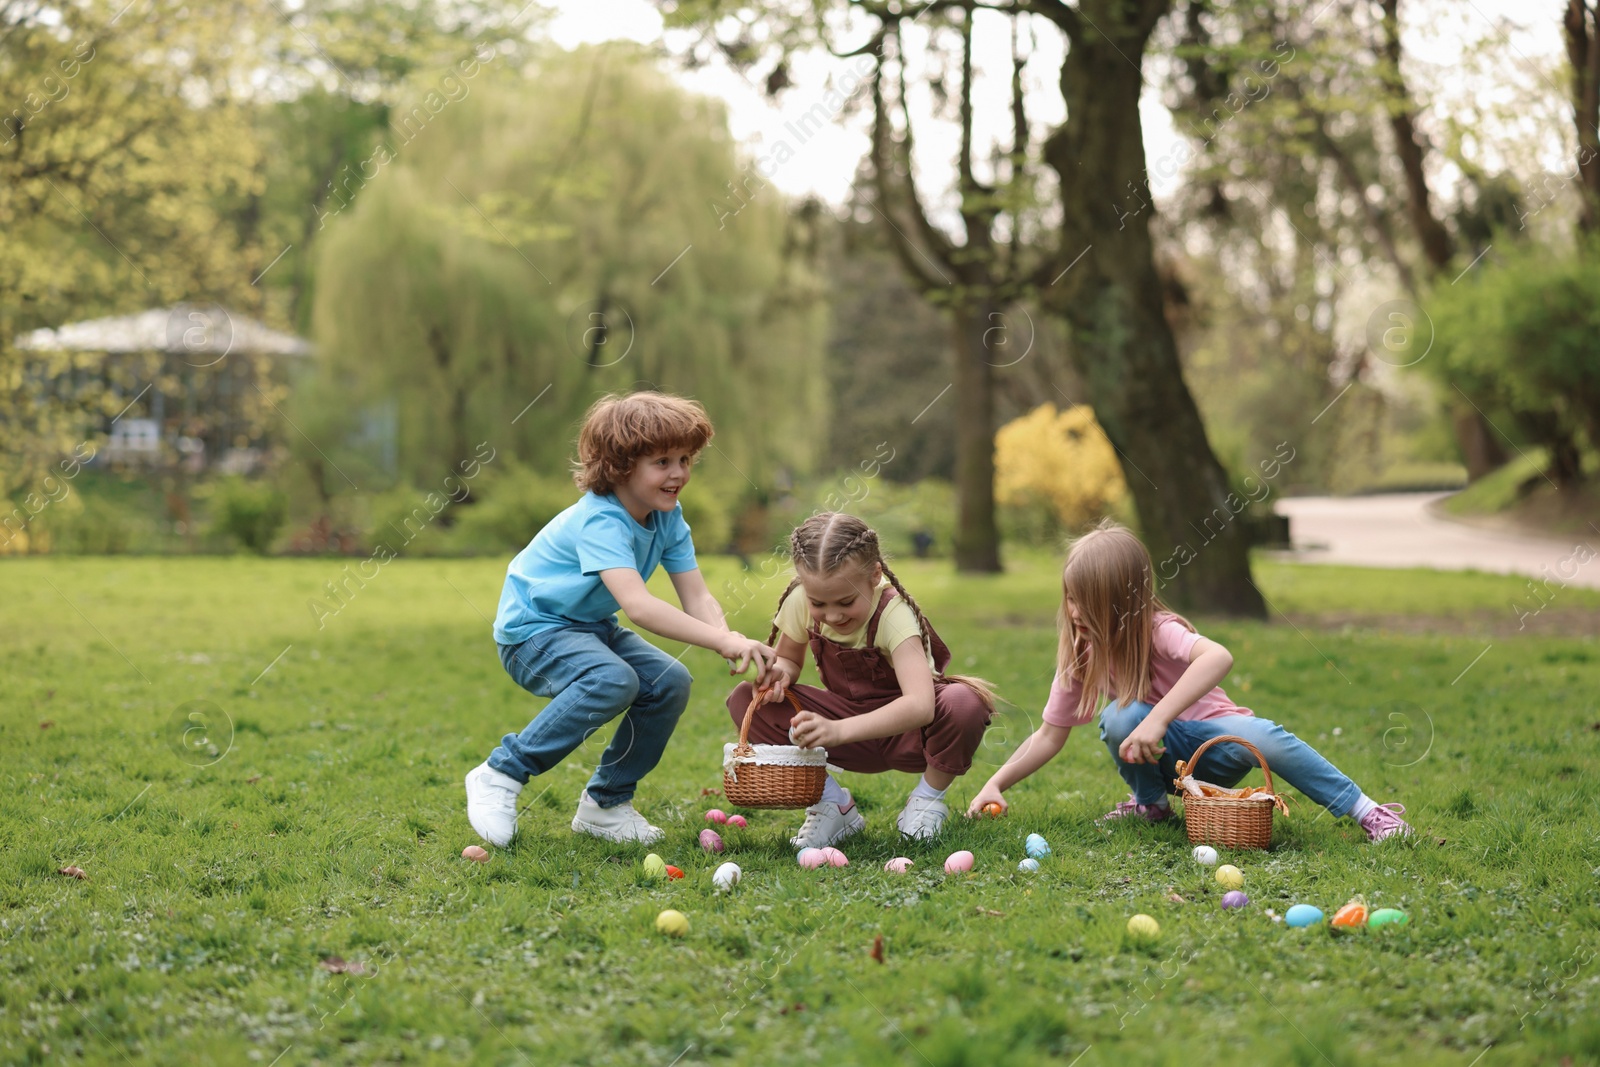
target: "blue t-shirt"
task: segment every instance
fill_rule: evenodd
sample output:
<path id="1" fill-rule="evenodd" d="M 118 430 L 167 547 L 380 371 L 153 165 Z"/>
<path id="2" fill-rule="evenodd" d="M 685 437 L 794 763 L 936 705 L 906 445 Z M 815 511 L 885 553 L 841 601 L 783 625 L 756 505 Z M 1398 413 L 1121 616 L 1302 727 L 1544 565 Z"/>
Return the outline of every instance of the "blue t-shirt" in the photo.
<path id="1" fill-rule="evenodd" d="M 575 623 L 592 623 L 614 616 L 620 607 L 599 576 L 602 569 L 635 568 L 646 582 L 660 564 L 671 574 L 694 570 L 697 566 L 690 528 L 683 517 L 681 502 L 670 512 L 652 511 L 644 525 L 635 520 L 613 495 L 589 492 L 547 524 L 509 564 L 494 624 L 494 639 L 501 644 L 520 644 L 538 632 Z"/>

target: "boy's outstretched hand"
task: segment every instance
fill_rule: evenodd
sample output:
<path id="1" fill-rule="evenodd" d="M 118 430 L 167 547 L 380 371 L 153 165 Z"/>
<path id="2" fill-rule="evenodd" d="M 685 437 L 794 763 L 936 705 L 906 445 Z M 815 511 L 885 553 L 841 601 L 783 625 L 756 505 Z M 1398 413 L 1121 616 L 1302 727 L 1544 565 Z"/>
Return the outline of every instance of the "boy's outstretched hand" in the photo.
<path id="1" fill-rule="evenodd" d="M 730 664 L 730 674 L 743 674 L 751 665 L 757 669 L 758 674 L 757 687 L 769 682 L 773 662 L 776 658 L 776 650 L 764 643 L 730 630 L 723 646 L 718 651 Z"/>
<path id="2" fill-rule="evenodd" d="M 965 814 L 969 818 L 975 818 L 984 815 L 983 808 L 990 804 L 998 804 L 1004 812 L 1009 808 L 1009 804 L 1004 798 L 1000 790 L 987 782 L 971 802 Z"/>

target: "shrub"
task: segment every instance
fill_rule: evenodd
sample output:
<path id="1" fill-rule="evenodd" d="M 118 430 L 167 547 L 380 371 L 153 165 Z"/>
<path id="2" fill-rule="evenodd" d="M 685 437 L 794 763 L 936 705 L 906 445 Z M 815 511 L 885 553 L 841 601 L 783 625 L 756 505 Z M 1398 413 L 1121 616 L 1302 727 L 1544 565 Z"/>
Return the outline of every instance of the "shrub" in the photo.
<path id="1" fill-rule="evenodd" d="M 226 535 L 251 552 L 265 555 L 287 516 L 287 499 L 277 487 L 268 483 L 237 478 L 226 478 L 218 481 L 212 494 L 212 523 L 214 530 Z"/>
<path id="2" fill-rule="evenodd" d="M 1543 247 L 1507 251 L 1499 261 L 1431 294 L 1428 310 L 1436 332 L 1434 344 L 1438 358 L 1421 364 L 1451 387 L 1459 388 L 1498 425 L 1511 424 L 1523 439 L 1549 449 L 1549 474 L 1559 485 L 1568 486 L 1583 477 L 1581 443 L 1600 447 L 1600 263 Z"/>
<path id="3" fill-rule="evenodd" d="M 465 553 L 500 553 L 520 551 L 549 522 L 578 499 L 579 493 L 568 476 L 542 473 L 510 461 L 485 468 L 473 485 L 475 501 L 455 511 L 455 521 L 446 538 L 451 549 Z"/>
<path id="4" fill-rule="evenodd" d="M 1002 508 L 1001 523 L 1012 536 L 1035 543 L 1048 543 L 1123 509 L 1127 491 L 1116 454 L 1087 405 L 1076 405 L 1059 413 L 1053 404 L 1045 404 L 1003 426 L 995 435 L 996 503 Z"/>

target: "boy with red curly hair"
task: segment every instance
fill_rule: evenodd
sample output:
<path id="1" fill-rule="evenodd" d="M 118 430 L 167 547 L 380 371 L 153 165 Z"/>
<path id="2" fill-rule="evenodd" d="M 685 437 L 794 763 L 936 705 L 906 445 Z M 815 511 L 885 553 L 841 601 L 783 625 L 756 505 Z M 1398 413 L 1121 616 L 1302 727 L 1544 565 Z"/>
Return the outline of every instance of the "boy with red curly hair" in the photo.
<path id="1" fill-rule="evenodd" d="M 708 590 L 698 566 L 678 495 L 690 479 L 692 463 L 715 432 L 700 403 L 653 391 L 603 397 L 589 409 L 580 432 L 574 480 L 585 495 L 545 526 L 509 564 L 493 630 L 502 663 L 519 686 L 550 701 L 521 733 L 506 734 L 487 760 L 465 776 L 469 822 L 492 845 L 506 846 L 516 831 L 517 797 L 528 778 L 548 771 L 613 718 L 626 713 L 581 797 L 571 829 L 616 842 L 651 844 L 665 836 L 630 804 L 639 780 L 656 766 L 688 700 L 691 677 L 685 666 L 615 620 L 620 607 L 638 627 L 663 637 L 716 651 L 742 672 L 753 662 L 764 681 L 774 652 L 763 643 L 727 629 L 720 605 Z M 648 592 L 645 582 L 663 565 L 673 582 L 682 610 Z"/>

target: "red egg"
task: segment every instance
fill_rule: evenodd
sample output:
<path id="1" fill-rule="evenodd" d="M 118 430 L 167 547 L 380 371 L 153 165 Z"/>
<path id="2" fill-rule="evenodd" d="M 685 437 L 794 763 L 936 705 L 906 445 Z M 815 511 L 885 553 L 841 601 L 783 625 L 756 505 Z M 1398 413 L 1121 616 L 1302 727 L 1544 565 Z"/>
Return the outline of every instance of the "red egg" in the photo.
<path id="1" fill-rule="evenodd" d="M 728 816 L 721 809 L 711 809 L 706 812 L 704 817 L 707 822 L 718 824 L 722 824 L 728 822 Z"/>
<path id="2" fill-rule="evenodd" d="M 685 873 L 678 867 L 672 865 L 668 865 L 664 868 L 670 880 L 682 879 Z"/>
<path id="3" fill-rule="evenodd" d="M 747 825 L 746 819 L 741 815 L 734 814 L 727 817 L 727 825 L 732 827 L 741 828 L 745 828 Z"/>

